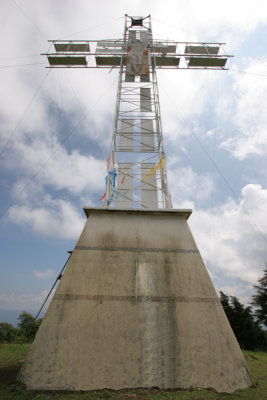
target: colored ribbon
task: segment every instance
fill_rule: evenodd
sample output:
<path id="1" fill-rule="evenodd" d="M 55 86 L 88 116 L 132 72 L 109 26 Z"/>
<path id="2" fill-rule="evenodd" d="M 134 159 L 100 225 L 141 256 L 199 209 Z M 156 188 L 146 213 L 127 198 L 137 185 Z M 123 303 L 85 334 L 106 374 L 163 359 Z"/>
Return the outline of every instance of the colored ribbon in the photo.
<path id="1" fill-rule="evenodd" d="M 165 161 L 165 157 L 164 156 L 160 159 L 159 163 L 154 166 L 155 167 L 150 168 L 150 169 L 146 175 L 142 180 L 143 181 L 145 181 L 147 175 L 151 180 L 152 174 L 152 173 L 156 171 L 157 172 L 158 172 L 163 168 L 164 168 Z"/>

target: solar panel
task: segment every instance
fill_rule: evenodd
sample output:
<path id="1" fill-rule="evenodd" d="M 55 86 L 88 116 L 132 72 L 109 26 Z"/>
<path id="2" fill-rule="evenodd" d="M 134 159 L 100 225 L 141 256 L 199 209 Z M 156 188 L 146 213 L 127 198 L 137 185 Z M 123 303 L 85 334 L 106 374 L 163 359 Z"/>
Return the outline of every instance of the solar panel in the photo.
<path id="1" fill-rule="evenodd" d="M 156 65 L 157 66 L 179 66 L 180 58 L 178 57 L 155 57 Z M 154 59 L 155 58 L 152 58 L 152 62 Z"/>
<path id="2" fill-rule="evenodd" d="M 188 67 L 224 67 L 226 63 L 227 59 L 228 58 L 216 57 L 187 57 Z"/>
<path id="3" fill-rule="evenodd" d="M 90 52 L 90 48 L 89 43 L 73 43 L 69 42 L 71 43 L 54 43 L 55 50 L 58 52 Z"/>
<path id="4" fill-rule="evenodd" d="M 185 53 L 192 54 L 210 54 L 214 55 L 218 54 L 220 46 L 206 46 L 204 45 L 200 46 L 186 45 L 185 48 Z"/>
<path id="5" fill-rule="evenodd" d="M 59 65 L 60 66 L 72 66 L 79 65 L 86 66 L 87 64 L 86 57 L 82 56 L 72 56 L 48 56 L 48 60 L 50 65 L 53 66 Z"/>
<path id="6" fill-rule="evenodd" d="M 149 74 L 147 75 L 141 75 L 140 78 L 140 82 L 150 82 L 150 78 Z"/>
<path id="7" fill-rule="evenodd" d="M 135 77 L 136 76 L 132 75 L 125 74 L 125 82 L 135 82 Z"/>
<path id="8" fill-rule="evenodd" d="M 106 56 L 97 56 L 95 57 L 96 61 L 96 65 L 99 66 L 120 66 L 121 61 L 121 57 L 111 56 L 110 57 Z M 123 63 L 125 65 L 126 60 L 124 60 Z"/>

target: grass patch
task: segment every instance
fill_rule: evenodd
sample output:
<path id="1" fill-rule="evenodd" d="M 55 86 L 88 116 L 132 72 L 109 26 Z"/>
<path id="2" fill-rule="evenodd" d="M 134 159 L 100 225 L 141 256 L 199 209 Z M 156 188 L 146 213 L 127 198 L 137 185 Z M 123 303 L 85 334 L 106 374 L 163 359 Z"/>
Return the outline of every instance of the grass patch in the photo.
<path id="1" fill-rule="evenodd" d="M 237 391 L 232 394 L 220 394 L 212 390 L 197 389 L 187 390 L 163 390 L 155 388 L 144 389 L 122 390 L 117 391 L 109 390 L 103 390 L 86 392 L 50 391 L 28 391 L 22 383 L 16 381 L 16 377 L 31 344 L 2 344 L 0 355 L 0 399 L 3 400 L 241 400 L 267 400 L 267 353 L 246 351 L 243 352 L 253 377 L 255 383 L 255 387 Z"/>
<path id="2" fill-rule="evenodd" d="M 0 366 L 4 365 L 4 364 L 8 365 L 24 361 L 24 359 L 30 348 L 31 344 L 2 344 L 0 354 Z"/>

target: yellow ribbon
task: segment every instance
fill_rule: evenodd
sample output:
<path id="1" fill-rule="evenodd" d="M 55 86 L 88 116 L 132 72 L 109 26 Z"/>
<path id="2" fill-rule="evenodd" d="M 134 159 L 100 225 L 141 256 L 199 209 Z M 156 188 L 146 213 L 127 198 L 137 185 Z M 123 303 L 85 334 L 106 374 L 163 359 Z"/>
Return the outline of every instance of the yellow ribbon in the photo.
<path id="1" fill-rule="evenodd" d="M 159 163 L 154 166 L 155 167 L 150 168 L 150 169 L 146 175 L 143 179 L 142 181 L 145 181 L 147 175 L 151 180 L 152 174 L 152 173 L 156 171 L 157 172 L 158 172 L 163 168 L 164 168 L 165 161 L 165 157 L 163 156 L 159 162 Z"/>

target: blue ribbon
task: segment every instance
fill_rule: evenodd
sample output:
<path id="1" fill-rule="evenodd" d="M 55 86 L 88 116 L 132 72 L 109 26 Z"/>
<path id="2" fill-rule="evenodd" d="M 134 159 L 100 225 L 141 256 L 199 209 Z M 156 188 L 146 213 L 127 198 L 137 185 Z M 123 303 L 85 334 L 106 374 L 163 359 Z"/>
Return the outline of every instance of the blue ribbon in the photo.
<path id="1" fill-rule="evenodd" d="M 114 168 L 114 170 L 108 172 L 108 175 L 111 176 L 112 180 L 112 185 L 113 189 L 115 188 L 117 173 L 117 172 Z"/>

